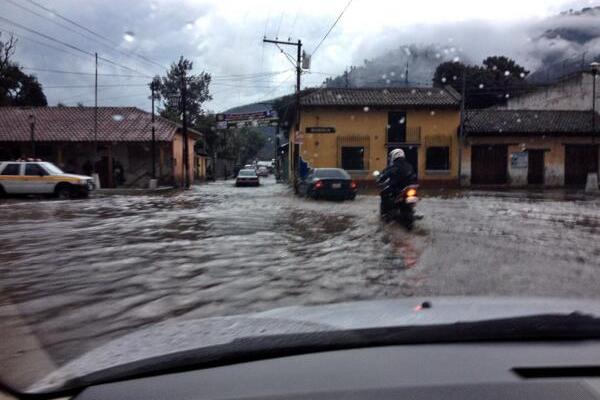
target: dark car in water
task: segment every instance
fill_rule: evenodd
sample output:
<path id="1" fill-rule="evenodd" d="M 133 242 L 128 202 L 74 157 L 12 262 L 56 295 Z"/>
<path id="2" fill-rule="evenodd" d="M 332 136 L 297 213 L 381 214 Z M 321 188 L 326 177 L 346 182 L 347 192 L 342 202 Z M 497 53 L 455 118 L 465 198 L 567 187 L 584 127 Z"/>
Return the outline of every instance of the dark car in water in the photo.
<path id="1" fill-rule="evenodd" d="M 357 192 L 357 184 L 344 169 L 336 168 L 317 168 L 310 171 L 306 177 L 299 182 L 298 187 L 298 194 L 315 199 L 323 198 L 355 200 Z"/>
<path id="2" fill-rule="evenodd" d="M 259 186 L 259 177 L 254 169 L 243 169 L 239 171 L 239 172 L 236 178 L 235 186 Z"/>

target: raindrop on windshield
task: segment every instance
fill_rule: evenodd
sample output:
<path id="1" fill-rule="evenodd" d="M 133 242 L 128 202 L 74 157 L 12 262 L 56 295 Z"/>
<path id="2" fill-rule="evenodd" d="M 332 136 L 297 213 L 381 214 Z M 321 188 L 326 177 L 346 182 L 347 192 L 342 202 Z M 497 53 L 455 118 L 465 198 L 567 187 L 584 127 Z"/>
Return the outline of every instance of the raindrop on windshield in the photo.
<path id="1" fill-rule="evenodd" d="M 509 76 L 510 74 L 510 70 L 509 72 L 508 70 L 504 72 L 504 76 Z"/>
<path id="2" fill-rule="evenodd" d="M 115 121 L 119 122 L 123 120 L 124 119 L 123 115 L 117 114 L 116 114 L 112 116 L 112 119 Z"/>
<path id="3" fill-rule="evenodd" d="M 400 125 L 401 124 L 404 124 L 405 122 L 405 118 L 403 117 L 398 121 Z"/>
<path id="4" fill-rule="evenodd" d="M 521 123 L 521 119 L 519 118 L 517 118 L 516 122 L 519 123 Z"/>
<path id="5" fill-rule="evenodd" d="M 415 88 L 414 90 L 413 88 L 411 91 L 411 94 L 415 94 L 416 92 Z"/>
<path id="6" fill-rule="evenodd" d="M 389 91 L 387 89 L 383 89 L 382 94 L 387 95 L 389 94 Z"/>
<path id="7" fill-rule="evenodd" d="M 383 74 L 382 77 L 382 79 L 385 79 L 383 80 L 387 79 L 387 75 L 385 74 Z"/>
<path id="8" fill-rule="evenodd" d="M 355 118 L 354 114 L 353 116 L 352 114 L 350 117 L 351 120 L 354 120 Z"/>
<path id="9" fill-rule="evenodd" d="M 521 72 L 519 76 L 522 78 L 526 77 L 525 76 L 525 73 L 523 72 Z"/>
<path id="10" fill-rule="evenodd" d="M 427 96 L 431 96 L 432 94 L 431 90 L 430 92 L 429 90 L 427 93 Z"/>
<path id="11" fill-rule="evenodd" d="M 436 59 L 439 59 L 441 57 L 440 53 L 436 53 L 435 56 Z"/>
<path id="12" fill-rule="evenodd" d="M 496 71 L 497 70 L 497 66 L 495 65 L 493 65 L 492 68 L 492 70 Z"/>
<path id="13" fill-rule="evenodd" d="M 506 98 L 508 99 L 510 96 L 509 94 L 506 94 L 505 97 Z"/>
<path id="14" fill-rule="evenodd" d="M 123 36 L 123 39 L 128 42 L 133 42 L 135 39 L 135 33 L 131 31 L 126 31 Z"/>
<path id="15" fill-rule="evenodd" d="M 336 97 L 337 100 L 341 100 L 342 99 L 342 95 L 341 94 L 337 94 Z"/>
<path id="16" fill-rule="evenodd" d="M 444 77 L 442 77 L 441 80 L 442 83 L 445 83 L 447 79 Z"/>
<path id="17" fill-rule="evenodd" d="M 187 21 L 185 27 L 186 25 L 186 29 L 192 29 L 194 26 L 194 21 Z"/>
<path id="18" fill-rule="evenodd" d="M 455 80 L 457 80 L 457 76 L 455 74 L 452 79 Z"/>
<path id="19" fill-rule="evenodd" d="M 435 111 L 433 109 L 431 112 L 430 110 L 430 115 L 433 116 L 435 115 Z"/>
<path id="20" fill-rule="evenodd" d="M 457 56 L 456 55 L 453 59 L 453 62 L 459 62 L 460 60 L 461 59 Z"/>
<path id="21" fill-rule="evenodd" d="M 369 112 L 369 110 L 370 110 L 368 106 L 365 106 L 363 109 L 364 112 Z"/>
<path id="22" fill-rule="evenodd" d="M 478 85 L 479 89 L 483 89 L 484 88 L 484 84 L 480 84 Z"/>
<path id="23" fill-rule="evenodd" d="M 386 128 L 389 129 L 391 128 L 391 125 L 390 124 L 386 124 Z"/>
<path id="24" fill-rule="evenodd" d="M 391 73 L 390 71 L 390 76 L 394 77 L 395 76 L 395 72 L 393 70 Z"/>
<path id="25" fill-rule="evenodd" d="M 386 81 L 386 84 L 390 84 L 391 82 L 390 78 L 389 80 L 388 78 Z"/>

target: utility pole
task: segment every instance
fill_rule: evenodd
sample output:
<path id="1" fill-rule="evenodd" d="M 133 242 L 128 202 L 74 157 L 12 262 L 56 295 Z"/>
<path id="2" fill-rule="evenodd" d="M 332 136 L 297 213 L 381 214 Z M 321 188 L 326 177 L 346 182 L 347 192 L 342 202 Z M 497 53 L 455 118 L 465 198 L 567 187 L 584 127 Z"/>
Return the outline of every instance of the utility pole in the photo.
<path id="1" fill-rule="evenodd" d="M 189 153 L 188 142 L 187 119 L 186 111 L 187 95 L 187 84 L 185 74 L 185 67 L 182 70 L 181 104 L 182 102 L 182 122 L 183 148 L 184 153 L 183 156 L 184 189 L 189 189 L 190 185 L 189 172 Z"/>
<path id="2" fill-rule="evenodd" d="M 409 64 L 408 59 L 406 63 L 405 76 L 405 86 L 408 87 L 408 81 L 409 83 L 408 78 L 409 70 L 408 68 Z"/>
<path id="3" fill-rule="evenodd" d="M 94 159 L 92 165 L 92 171 L 96 172 L 95 164 L 98 160 L 98 143 L 97 139 L 98 117 L 98 55 L 99 54 L 95 53 L 95 74 L 94 97 L 94 125 L 93 129 L 94 139 Z"/>
<path id="4" fill-rule="evenodd" d="M 296 46 L 297 48 L 296 71 L 297 76 L 296 79 L 296 121 L 291 145 L 290 146 L 291 157 L 292 181 L 295 189 L 296 187 L 296 174 L 299 162 L 299 145 L 295 143 L 295 141 L 297 134 L 300 130 L 300 120 L 301 116 L 300 107 L 300 98 L 301 78 L 302 68 L 301 61 L 302 55 L 301 51 L 302 45 L 301 39 L 296 42 L 287 41 L 271 40 L 264 37 L 263 42 L 279 45 Z"/>
<path id="5" fill-rule="evenodd" d="M 30 131 L 30 136 L 31 156 L 34 160 L 36 158 L 35 139 L 35 124 L 36 120 L 34 114 L 33 116 L 33 113 L 29 115 Z"/>
<path id="6" fill-rule="evenodd" d="M 458 155 L 458 182 L 459 188 L 461 185 L 462 161 L 462 149 L 464 137 L 464 129 L 466 106 L 465 108 L 466 96 L 466 73 L 465 68 L 463 68 L 462 77 L 462 84 L 460 110 L 460 117 Z"/>
<path id="7" fill-rule="evenodd" d="M 156 179 L 156 162 L 155 158 L 156 156 L 155 125 L 155 92 L 157 88 L 156 85 L 157 82 L 154 79 L 151 84 L 151 106 L 152 110 L 151 117 L 151 148 L 152 156 L 151 154 L 152 166 L 152 179 Z"/>

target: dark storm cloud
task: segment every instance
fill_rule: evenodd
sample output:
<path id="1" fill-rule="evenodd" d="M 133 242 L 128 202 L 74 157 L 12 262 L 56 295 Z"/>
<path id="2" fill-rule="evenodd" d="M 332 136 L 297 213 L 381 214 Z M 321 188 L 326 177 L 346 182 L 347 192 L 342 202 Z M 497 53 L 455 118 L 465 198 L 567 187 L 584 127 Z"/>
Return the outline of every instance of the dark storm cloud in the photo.
<path id="1" fill-rule="evenodd" d="M 111 44 L 102 45 L 91 38 L 104 41 L 87 33 L 88 39 L 48 21 L 53 20 L 74 30 L 80 30 L 24 1 L 16 0 L 22 6 L 43 14 L 43 19 L 4 1 L 0 1 L 0 15 L 91 52 L 97 51 L 100 55 L 131 68 L 137 72 L 100 62 L 100 73 L 163 75 L 165 68 L 182 55 L 191 59 L 197 72 L 204 70 L 213 74 L 215 78 L 211 87 L 214 97 L 208 108 L 219 110 L 291 91 L 294 83 L 292 66 L 275 46 L 262 44 L 262 35 L 274 36 L 278 33 L 287 40 L 288 31 L 302 39 L 308 52 L 312 51 L 335 16 L 322 15 L 312 10 L 301 11 L 291 30 L 292 18 L 263 10 L 241 11 L 235 8 L 237 3 L 228 3 L 229 9 L 219 8 L 219 3 L 155 1 L 105 1 L 97 0 L 76 2 L 63 0 L 42 3 L 111 40 Z M 362 34 L 360 30 L 348 34 L 341 25 L 334 30 L 313 61 L 313 70 L 340 74 L 349 64 L 361 64 L 364 59 L 374 57 L 402 45 L 417 44 L 434 44 L 455 49 L 466 61 L 479 62 L 490 54 L 503 54 L 513 57 L 530 68 L 536 66 L 551 52 L 562 54 L 576 53 L 585 48 L 600 49 L 600 44 L 596 39 L 579 46 L 563 38 L 547 39 L 540 36 L 549 26 L 579 24 L 583 21 L 560 17 L 547 20 L 523 20 L 513 23 L 491 23 L 483 21 L 411 25 L 396 29 L 382 28 L 376 33 Z M 17 33 L 58 48 L 62 51 L 43 46 L 23 38 L 19 41 L 16 60 L 26 67 L 63 70 L 89 73 L 93 72 L 93 57 L 82 54 L 0 21 L 0 29 L 12 29 Z M 60 74 L 29 70 L 42 82 L 51 105 L 61 100 L 70 105 L 80 101 L 87 105 L 93 104 L 93 76 Z M 146 77 L 116 77 L 100 76 L 99 85 L 116 85 L 121 87 L 100 87 L 99 100 L 101 105 L 132 105 L 149 109 Z M 272 76 L 245 80 L 223 76 L 287 70 L 291 71 Z M 326 76 L 316 73 L 303 76 L 304 82 L 309 85 L 319 84 Z M 132 55 L 128 57 L 118 52 L 141 54 L 157 62 L 161 67 Z M 591 18 L 584 23 L 595 29 L 597 19 Z M 56 88 L 65 85 L 89 86 L 77 88 Z M 284 49 L 294 56 L 294 48 Z"/>

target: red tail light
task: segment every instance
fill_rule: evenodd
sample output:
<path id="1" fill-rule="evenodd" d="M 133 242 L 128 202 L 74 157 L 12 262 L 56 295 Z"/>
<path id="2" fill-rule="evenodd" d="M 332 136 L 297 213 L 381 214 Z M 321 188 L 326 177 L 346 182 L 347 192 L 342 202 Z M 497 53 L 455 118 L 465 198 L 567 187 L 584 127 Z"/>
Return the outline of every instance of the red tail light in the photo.
<path id="1" fill-rule="evenodd" d="M 357 187 L 357 183 L 355 181 L 351 181 L 350 186 L 351 189 L 356 189 Z"/>
<path id="2" fill-rule="evenodd" d="M 406 193 L 406 196 L 409 197 L 416 197 L 417 193 L 417 190 L 413 188 L 409 189 Z"/>
<path id="3" fill-rule="evenodd" d="M 319 180 L 318 180 L 314 182 L 314 187 L 315 189 L 319 189 L 323 187 L 323 182 Z"/>

